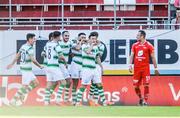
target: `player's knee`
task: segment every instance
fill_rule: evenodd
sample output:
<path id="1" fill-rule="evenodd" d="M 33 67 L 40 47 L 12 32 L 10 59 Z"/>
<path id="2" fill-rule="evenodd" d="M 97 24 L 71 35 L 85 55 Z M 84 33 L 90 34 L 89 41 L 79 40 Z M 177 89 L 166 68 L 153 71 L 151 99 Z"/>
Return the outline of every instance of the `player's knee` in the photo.
<path id="1" fill-rule="evenodd" d="M 134 85 L 135 90 L 136 89 L 139 89 L 141 87 L 138 85 Z"/>
<path id="2" fill-rule="evenodd" d="M 97 83 L 96 85 L 98 88 L 102 87 L 102 84 L 101 83 Z"/>
<path id="3" fill-rule="evenodd" d="M 39 81 L 37 79 L 31 82 L 35 85 L 33 86 L 38 86 L 39 85 Z"/>
<path id="4" fill-rule="evenodd" d="M 65 80 L 61 80 L 61 85 L 65 85 L 64 86 L 66 85 L 66 81 Z"/>
<path id="5" fill-rule="evenodd" d="M 144 87 L 149 87 L 149 83 L 144 83 L 144 85 L 143 83 Z"/>

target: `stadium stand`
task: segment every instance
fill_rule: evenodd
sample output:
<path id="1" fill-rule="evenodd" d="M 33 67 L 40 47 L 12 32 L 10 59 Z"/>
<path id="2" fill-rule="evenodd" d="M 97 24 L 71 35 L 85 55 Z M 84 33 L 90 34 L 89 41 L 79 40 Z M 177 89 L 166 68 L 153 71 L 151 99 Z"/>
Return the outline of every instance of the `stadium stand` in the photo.
<path id="1" fill-rule="evenodd" d="M 18 27 L 32 27 L 36 29 L 43 26 L 46 30 L 45 26 L 50 28 L 54 26 L 58 27 L 62 27 L 72 29 L 76 28 L 81 29 L 95 29 L 93 28 L 102 29 L 111 29 L 115 27 L 114 24 L 120 28 L 126 29 L 132 26 L 122 26 L 122 24 L 135 24 L 133 23 L 148 25 L 156 23 L 163 23 L 161 24 L 167 23 L 173 18 L 171 17 L 175 10 L 173 12 L 173 4 L 169 4 L 168 0 L 152 0 L 149 2 L 151 0 L 135 0 L 134 3 L 130 2 L 123 3 L 123 0 L 117 0 L 116 7 L 116 12 L 114 12 L 114 3 L 113 1 L 109 3 L 105 0 L 64 0 L 64 4 L 62 6 L 62 0 L 11 0 L 11 4 L 8 0 L 0 0 L 0 29 L 7 29 L 8 26 L 11 29 L 18 29 Z M 116 14 L 116 19 L 114 18 Z M 135 27 L 139 27 L 139 25 Z M 76 25 L 77 27 L 73 26 Z M 62 10 L 63 7 L 63 12 Z"/>

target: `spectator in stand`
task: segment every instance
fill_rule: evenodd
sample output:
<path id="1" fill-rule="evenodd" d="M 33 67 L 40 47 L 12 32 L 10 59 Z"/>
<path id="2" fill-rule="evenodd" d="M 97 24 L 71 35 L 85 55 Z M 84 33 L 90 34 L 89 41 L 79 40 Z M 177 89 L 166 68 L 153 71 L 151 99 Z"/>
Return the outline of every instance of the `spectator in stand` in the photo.
<path id="1" fill-rule="evenodd" d="M 180 0 L 175 0 L 174 2 L 174 6 L 178 9 L 180 10 Z"/>
<path id="2" fill-rule="evenodd" d="M 174 25 L 170 28 L 174 30 L 176 29 L 180 29 L 180 10 L 177 10 L 176 12 L 176 16 L 173 20 L 172 18 L 171 24 L 177 24 L 179 25 Z"/>

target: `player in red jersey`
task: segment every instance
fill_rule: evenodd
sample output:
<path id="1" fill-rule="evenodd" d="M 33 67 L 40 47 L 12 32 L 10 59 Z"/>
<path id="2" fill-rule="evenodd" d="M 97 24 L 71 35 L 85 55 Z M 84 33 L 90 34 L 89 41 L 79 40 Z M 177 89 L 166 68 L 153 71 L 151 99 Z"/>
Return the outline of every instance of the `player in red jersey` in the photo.
<path id="1" fill-rule="evenodd" d="M 154 52 L 154 48 L 152 44 L 145 39 L 146 35 L 145 31 L 141 30 L 140 30 L 137 35 L 137 42 L 132 45 L 131 53 L 129 63 L 130 63 L 129 70 L 132 74 L 133 69 L 132 64 L 134 59 L 134 68 L 133 83 L 135 90 L 135 91 L 139 98 L 139 105 L 144 106 L 142 105 L 147 105 L 147 103 L 149 92 L 150 73 L 150 63 L 149 61 L 151 57 L 155 70 L 155 75 L 159 75 L 159 72 L 157 68 L 157 65 Z M 140 88 L 141 84 L 145 85 L 144 86 L 144 97 L 142 96 Z"/>

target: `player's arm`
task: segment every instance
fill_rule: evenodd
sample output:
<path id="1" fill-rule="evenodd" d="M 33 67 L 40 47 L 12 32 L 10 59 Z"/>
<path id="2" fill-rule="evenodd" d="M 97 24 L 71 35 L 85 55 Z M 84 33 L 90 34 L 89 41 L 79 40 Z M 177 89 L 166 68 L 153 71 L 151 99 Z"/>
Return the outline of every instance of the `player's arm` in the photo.
<path id="1" fill-rule="evenodd" d="M 100 56 L 99 54 L 96 58 L 97 64 L 101 67 L 102 73 L 103 71 L 103 67 L 101 61 Z"/>
<path id="2" fill-rule="evenodd" d="M 132 51 L 130 56 L 129 59 L 129 71 L 131 74 L 133 69 L 132 65 L 134 57 L 134 52 Z"/>
<path id="3" fill-rule="evenodd" d="M 85 53 L 90 54 L 91 54 L 93 47 L 95 44 L 91 44 L 91 46 L 85 50 Z"/>
<path id="4" fill-rule="evenodd" d="M 15 63 L 16 63 L 20 56 L 20 52 L 18 52 L 12 62 L 13 63 L 11 63 L 7 66 L 7 70 L 8 69 L 12 68 Z"/>
<path id="5" fill-rule="evenodd" d="M 82 40 L 78 42 L 77 45 L 72 47 L 74 50 L 79 51 L 81 48 L 83 40 Z"/>
<path id="6" fill-rule="evenodd" d="M 159 72 L 157 68 L 157 65 L 155 56 L 154 52 L 154 50 L 151 54 L 152 61 L 154 66 L 155 71 L 155 75 L 159 75 Z"/>
<path id="7" fill-rule="evenodd" d="M 44 50 L 41 52 L 41 57 L 46 57 L 46 54 Z"/>
<path id="8" fill-rule="evenodd" d="M 65 63 L 66 69 L 67 67 L 67 63 L 65 58 L 62 53 L 60 56 L 59 54 L 59 60 L 61 60 Z"/>
<path id="9" fill-rule="evenodd" d="M 30 55 L 30 58 L 33 63 L 41 69 L 44 68 L 44 67 L 40 65 L 38 61 L 32 56 L 34 55 Z"/>

